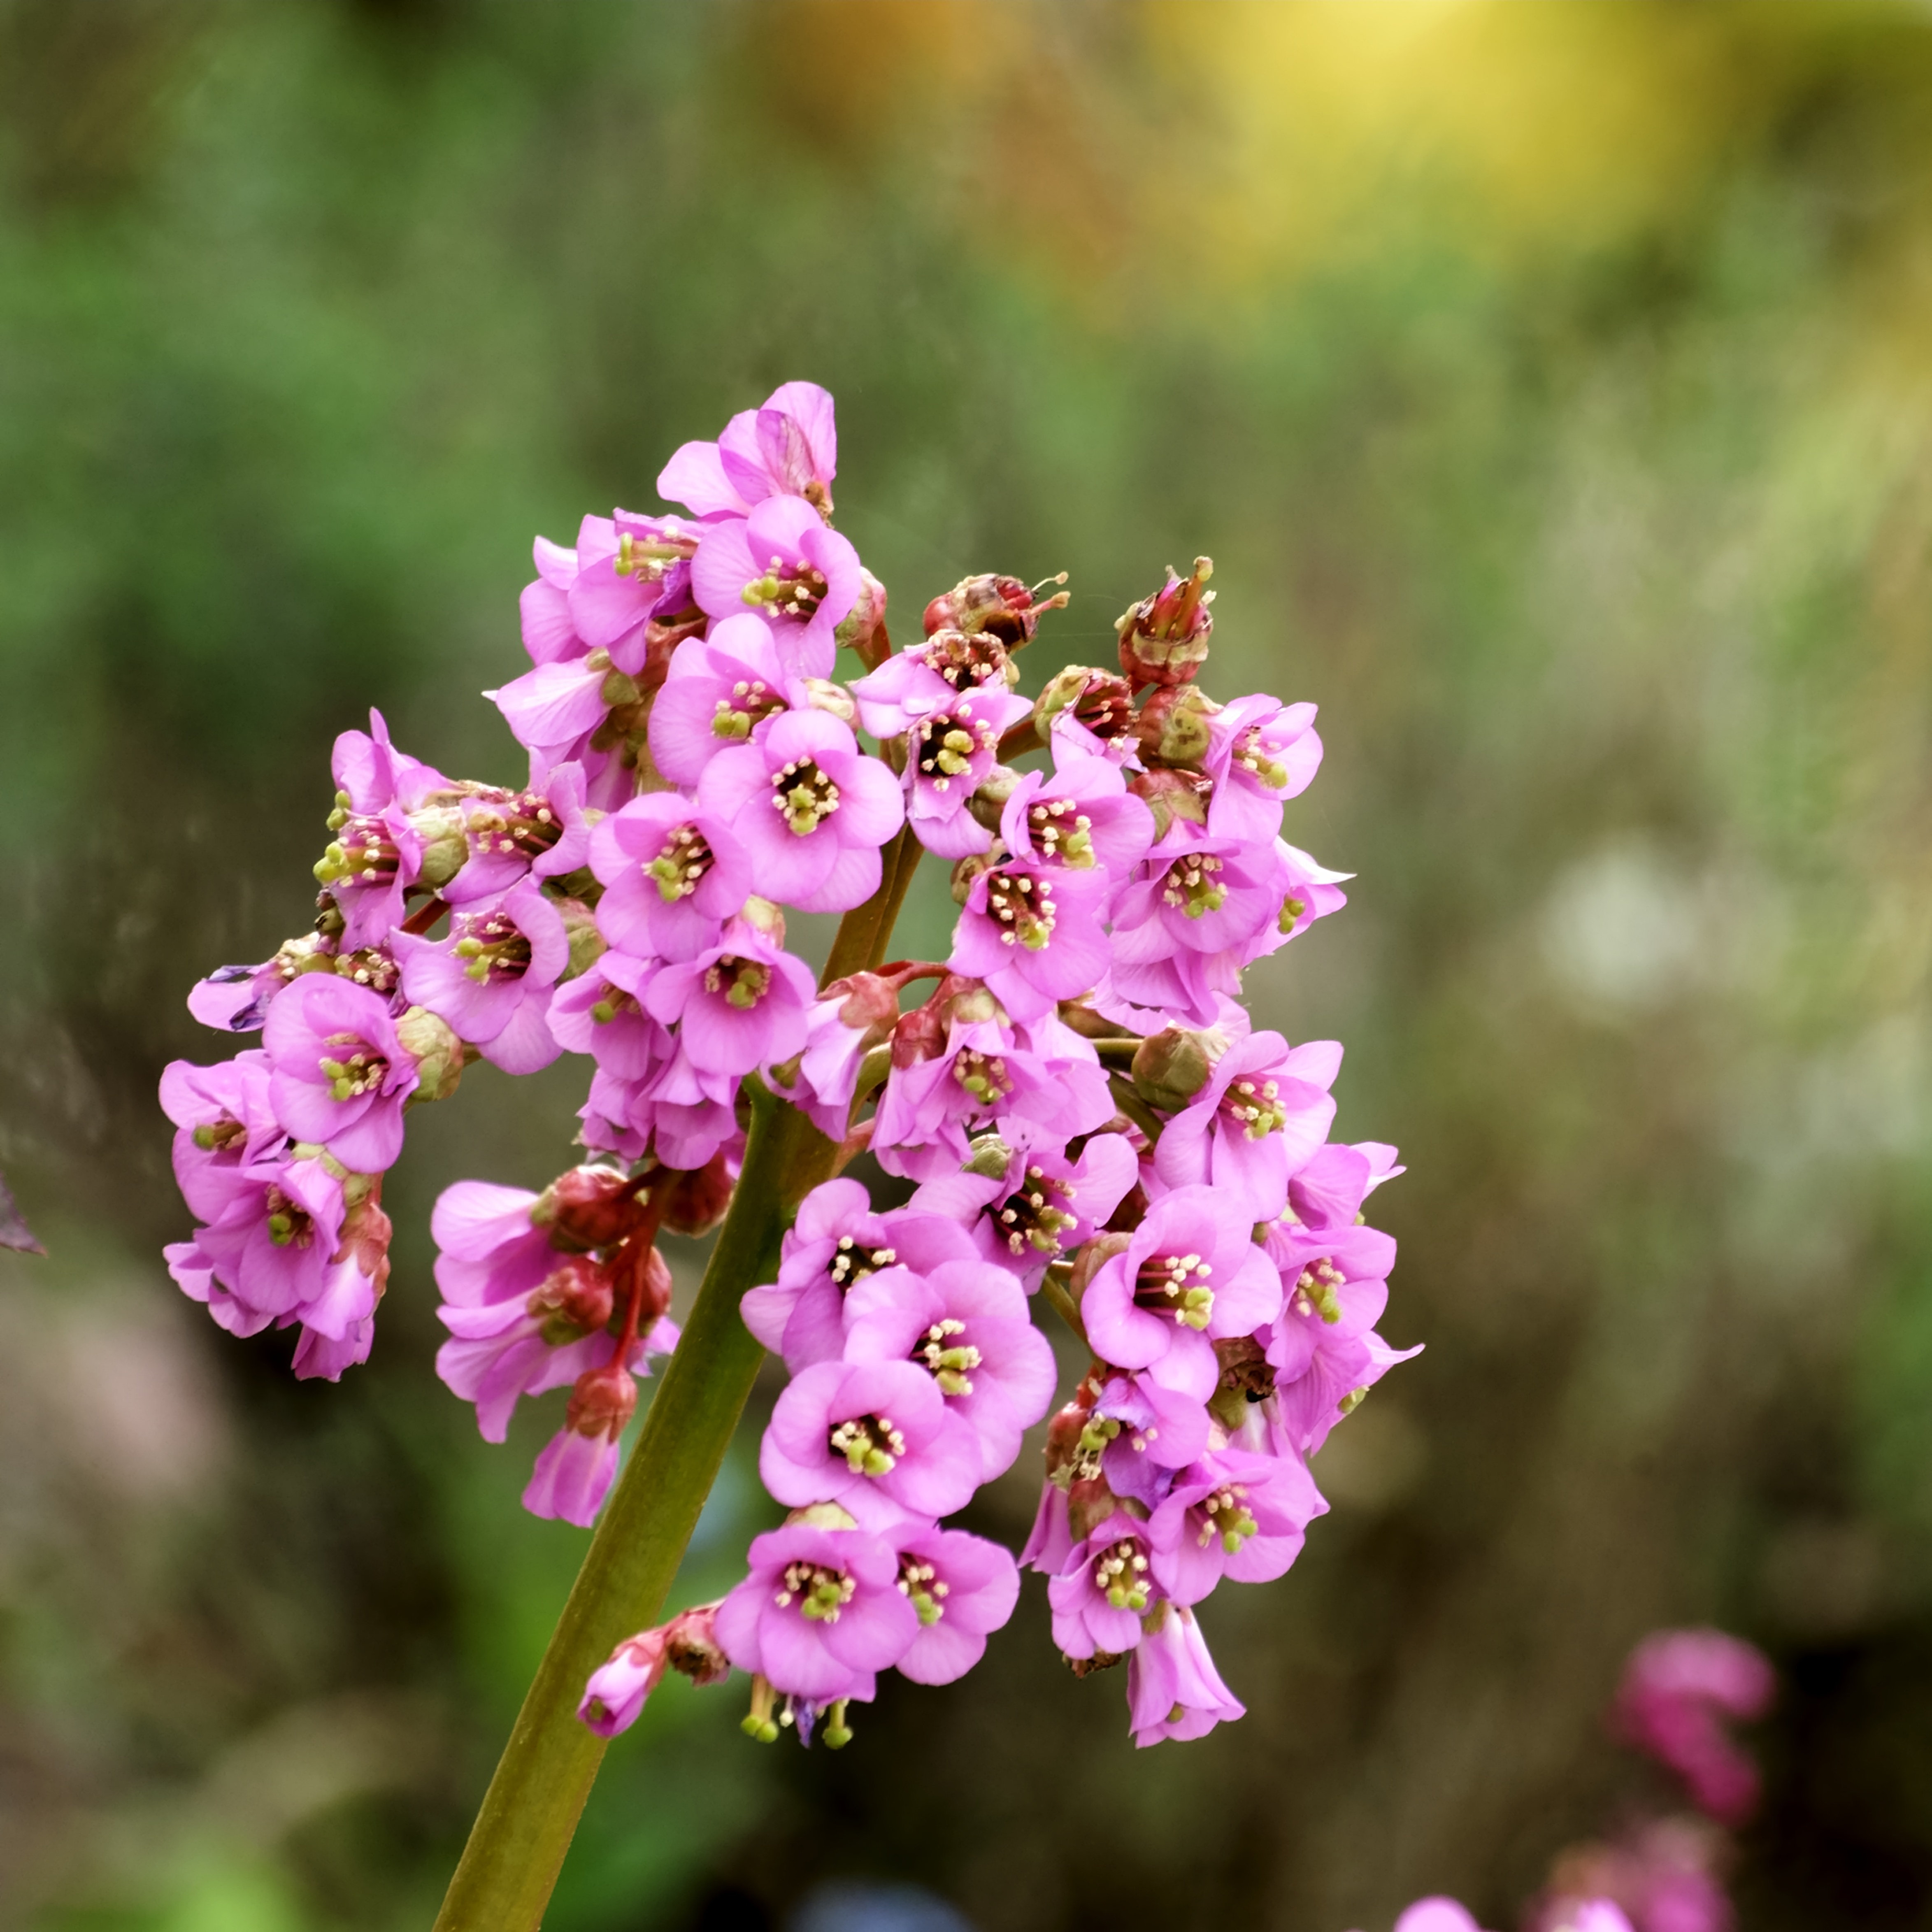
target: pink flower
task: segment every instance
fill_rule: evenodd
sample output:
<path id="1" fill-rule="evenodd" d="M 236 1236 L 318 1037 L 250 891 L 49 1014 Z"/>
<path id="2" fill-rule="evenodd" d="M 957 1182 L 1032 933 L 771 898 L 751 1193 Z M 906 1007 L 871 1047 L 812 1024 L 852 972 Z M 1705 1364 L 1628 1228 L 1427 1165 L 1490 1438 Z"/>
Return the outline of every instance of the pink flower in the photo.
<path id="1" fill-rule="evenodd" d="M 862 1184 L 841 1177 L 815 1187 L 801 1202 L 793 1226 L 783 1238 L 776 1282 L 747 1291 L 740 1304 L 746 1326 L 764 1346 L 781 1355 L 794 1373 L 816 1361 L 840 1358 L 845 1346 L 845 1300 L 852 1289 L 881 1269 L 915 1276 L 949 1263 L 974 1259 L 974 1246 L 956 1223 L 913 1207 L 875 1215 Z"/>
<path id="2" fill-rule="evenodd" d="M 551 1002 L 548 1018 L 554 1038 L 568 1051 L 593 1055 L 602 1072 L 621 1082 L 648 1082 L 676 1054 L 676 1042 L 664 1026 L 644 1009 L 640 1000 L 658 970 L 659 962 L 614 950 L 601 955 L 581 975 L 560 987 Z"/>
<path id="3" fill-rule="evenodd" d="M 698 812 L 676 794 L 655 793 L 633 800 L 597 825 L 590 842 L 590 863 L 606 890 L 596 910 L 599 929 L 610 946 L 634 955 L 687 962 L 717 944 L 723 922 L 740 910 L 752 887 L 750 859 L 722 819 Z"/>
<path id="4" fill-rule="evenodd" d="M 493 901 L 478 902 L 452 914 L 449 935 L 440 942 L 399 932 L 393 941 L 403 966 L 403 986 L 408 998 L 444 1019 L 462 1040 L 481 1048 L 485 1058 L 511 1073 L 532 1072 L 554 1061 L 560 1049 L 546 1022 L 552 992 L 569 962 L 569 944 L 561 915 L 536 884 L 524 879 Z"/>
<path id="5" fill-rule="evenodd" d="M 824 389 L 808 382 L 781 384 L 760 410 L 735 414 L 716 442 L 687 442 L 674 453 L 656 481 L 659 494 L 668 501 L 680 502 L 698 517 L 744 514 L 769 496 L 786 494 L 802 497 L 828 514 L 832 505 L 829 488 L 836 474 L 837 448 L 833 399 Z"/>
<path id="6" fill-rule="evenodd" d="M 538 1517 L 566 1520 L 586 1528 L 592 1524 L 616 1471 L 620 1435 L 636 1408 L 636 1384 L 628 1369 L 614 1362 L 584 1372 L 574 1383 L 564 1427 L 541 1451 L 522 1499 L 524 1508 Z"/>
<path id="7" fill-rule="evenodd" d="M 717 1604 L 698 1605 L 677 1614 L 662 1625 L 620 1642 L 605 1664 L 589 1678 L 577 1713 L 581 1722 L 601 1737 L 614 1737 L 633 1724 L 668 1667 L 676 1669 L 701 1685 L 719 1682 L 729 1675 L 730 1664 L 716 1642 L 715 1624 Z"/>
<path id="8" fill-rule="evenodd" d="M 818 1703 L 846 1698 L 869 1700 L 875 1692 L 875 1673 L 898 1662 L 920 1633 L 918 1613 L 899 1585 L 899 1562 L 890 1545 L 862 1530 L 822 1528 L 799 1522 L 760 1535 L 749 1546 L 750 1574 L 719 1604 L 715 1626 L 717 1641 L 736 1668 L 764 1676 L 778 1691 Z"/>
<path id="9" fill-rule="evenodd" d="M 1156 1382 L 1201 1400 L 1210 1396 L 1220 1378 L 1212 1340 L 1250 1334 L 1280 1311 L 1281 1290 L 1276 1273 L 1250 1239 L 1252 1222 L 1240 1199 L 1219 1190 L 1190 1185 L 1155 1199 L 1124 1250 L 1101 1264 L 1088 1284 L 1082 1304 L 1082 1317 L 1096 1352 L 1120 1367 L 1149 1370 Z"/>
<path id="10" fill-rule="evenodd" d="M 1336 1108 L 1328 1090 L 1339 1070 L 1342 1049 L 1336 1042 L 1317 1042 L 1291 1049 L 1280 1034 L 1265 1030 L 1234 1042 L 1213 1067 L 1204 1088 L 1163 1128 L 1154 1156 L 1155 1174 L 1167 1186 L 1209 1184 L 1245 1201 L 1250 1221 L 1272 1220 L 1287 1204 L 1288 1180 L 1324 1144 Z"/>
<path id="11" fill-rule="evenodd" d="M 586 782 L 582 766 L 570 761 L 538 770 L 542 760 L 532 759 L 532 784 L 522 792 L 491 791 L 473 795 L 465 803 L 463 824 L 470 854 L 461 868 L 440 890 L 441 896 L 455 906 L 500 893 L 526 877 L 539 881 L 566 876 L 587 862 L 591 829 L 584 816 Z"/>
<path id="12" fill-rule="evenodd" d="M 1124 1654 L 1139 1643 L 1142 1633 L 1142 1618 L 1155 1598 L 1145 1526 L 1121 1511 L 1108 1516 L 1072 1552 L 1064 1570 L 1048 1582 L 1053 1640 L 1064 1655 L 1076 1660 Z"/>
<path id="13" fill-rule="evenodd" d="M 293 1319 L 324 1294 L 332 1261 L 338 1251 L 346 1208 L 342 1182 L 320 1159 L 306 1157 L 255 1162 L 220 1215 L 188 1242 L 167 1250 L 171 1274 L 191 1298 L 203 1301 L 219 1325 L 238 1335 L 252 1335 L 278 1319 Z"/>
<path id="14" fill-rule="evenodd" d="M 1271 841 L 1279 833 L 1283 802 L 1305 790 L 1315 776 L 1322 755 L 1322 743 L 1313 728 L 1317 706 L 1305 702 L 1284 706 L 1271 697 L 1258 694 L 1238 698 L 1211 717 L 1208 723 L 1210 743 L 1204 766 L 1214 782 L 1208 824 L 1214 833 L 1255 841 Z"/>
<path id="15" fill-rule="evenodd" d="M 802 704 L 805 692 L 783 668 L 770 628 L 760 616 L 747 611 L 716 621 L 706 637 L 686 638 L 673 653 L 664 682 L 653 701 L 647 732 L 652 755 L 660 771 L 677 784 L 695 786 L 715 754 L 749 740 L 772 716 Z"/>
<path id="16" fill-rule="evenodd" d="M 1132 1144 L 1120 1133 L 1098 1133 L 1088 1138 L 1077 1162 L 1047 1145 L 1016 1150 L 1002 1172 L 989 1176 L 969 1171 L 940 1175 L 925 1183 L 914 1195 L 911 1205 L 957 1220 L 968 1230 L 982 1255 L 1012 1270 L 1030 1291 L 1037 1287 L 1047 1266 L 1076 1250 L 1106 1224 L 1138 1178 L 1138 1161 Z"/>
<path id="17" fill-rule="evenodd" d="M 162 1108 L 177 1127 L 173 1148 L 173 1169 L 184 1200 L 197 1218 L 210 1222 L 261 1184 L 255 1171 L 263 1161 L 274 1161 L 287 1144 L 288 1136 L 273 1112 L 269 1097 L 270 1067 L 266 1054 L 252 1049 L 217 1066 L 202 1067 L 184 1060 L 172 1061 L 164 1072 L 159 1088 Z"/>
<path id="18" fill-rule="evenodd" d="M 920 1629 L 896 1664 L 901 1674 L 921 1684 L 937 1684 L 955 1682 L 979 1662 L 985 1651 L 988 1635 L 1008 1622 L 1018 1599 L 1020 1577 L 1013 1559 L 1005 1549 L 965 1532 L 932 1526 L 894 1538 L 899 1568 L 899 1586 L 916 1611 Z"/>
<path id="19" fill-rule="evenodd" d="M 1394 1932 L 1482 1932 L 1474 1920 L 1460 1904 L 1445 1897 L 1433 1897 L 1419 1900 L 1406 1909 L 1396 1922 Z"/>
<path id="20" fill-rule="evenodd" d="M 1166 1388 L 1147 1372 L 1136 1374 L 1116 1370 L 1106 1372 L 1092 1404 L 1091 1415 L 1097 1433 L 1110 1437 L 1101 1462 L 1108 1486 L 1116 1495 L 1140 1502 L 1151 1508 L 1168 1492 L 1176 1472 L 1194 1462 L 1206 1451 L 1211 1421 L 1203 1399 Z"/>
<path id="21" fill-rule="evenodd" d="M 1756 1719 L 1768 1708 L 1775 1695 L 1776 1677 L 1769 1661 L 1756 1647 L 1714 1628 L 1657 1631 L 1643 1640 L 1630 1656 L 1615 1704 L 1616 1720 L 1626 1738 L 1682 1778 L 1694 1804 L 1719 1822 L 1736 1827 L 1747 1821 L 1756 1808 L 1760 1784 L 1756 1766 L 1726 1734 L 1722 1719 Z"/>
<path id="22" fill-rule="evenodd" d="M 1371 1330 L 1352 1336 L 1317 1336 L 1317 1345 L 1306 1367 L 1296 1377 L 1277 1376 L 1276 1393 L 1268 1406 L 1277 1438 L 1273 1447 L 1284 1444 L 1306 1456 L 1316 1454 L 1336 1423 L 1343 1418 L 1390 1368 L 1422 1352 L 1420 1346 L 1406 1350 L 1395 1350 L 1379 1334 Z M 1262 1412 L 1251 1408 L 1251 1419 Z"/>
<path id="23" fill-rule="evenodd" d="M 874 670 L 851 682 L 849 688 L 858 703 L 863 728 L 881 741 L 902 735 L 960 698 L 980 693 L 1003 694 L 1010 690 L 1018 676 L 1003 642 L 988 632 L 969 635 L 957 629 L 944 628 L 889 657 Z"/>
<path id="24" fill-rule="evenodd" d="M 759 1472 L 766 1487 L 777 1500 L 794 1507 L 830 1501 L 844 1507 L 861 1525 L 874 1528 L 898 1523 L 908 1516 L 936 1519 L 962 1508 L 979 1484 L 982 1461 L 977 1435 L 968 1422 L 950 1412 L 944 1396 L 926 1368 L 908 1361 L 849 1363 L 827 1361 L 803 1369 L 778 1399 L 760 1448 Z"/>
<path id="25" fill-rule="evenodd" d="M 698 806 L 728 824 L 752 858 L 754 882 L 785 903 L 808 911 L 843 911 L 861 904 L 877 889 L 881 873 L 879 848 L 900 829 L 904 809 L 897 779 L 883 763 L 860 753 L 848 728 L 826 712 L 810 710 L 782 713 L 752 742 L 718 754 L 706 766 L 698 788 Z"/>
<path id="26" fill-rule="evenodd" d="M 1136 1746 L 1142 1748 L 1166 1740 L 1190 1740 L 1204 1735 L 1219 1724 L 1244 1716 L 1246 1708 L 1234 1699 L 1220 1677 L 1191 1610 L 1176 1603 L 1148 1619 L 1130 1658 L 1128 1690 L 1131 1727 Z"/>
<path id="27" fill-rule="evenodd" d="M 863 574 L 857 554 L 847 539 L 826 526 L 816 508 L 800 496 L 778 495 L 760 501 L 743 519 L 730 518 L 709 524 L 691 568 L 694 601 L 711 618 L 719 620 L 750 610 L 761 612 L 774 631 L 781 662 L 790 676 L 829 677 L 835 668 L 836 627 L 851 610 L 860 592 Z"/>
<path id="28" fill-rule="evenodd" d="M 661 1024 L 676 1029 L 680 1051 L 700 1075 L 740 1076 L 760 1065 L 788 1058 L 803 1048 L 806 1016 L 815 991 L 809 969 L 799 958 L 772 944 L 746 920 L 733 920 L 722 934 L 722 943 L 710 946 L 686 964 L 661 964 L 642 992 L 642 1004 Z"/>
<path id="29" fill-rule="evenodd" d="M 1394 1238 L 1371 1227 L 1350 1226 L 1326 1231 L 1296 1230 L 1279 1222 L 1271 1224 L 1264 1246 L 1285 1285 L 1285 1302 L 1263 1340 L 1267 1355 L 1279 1378 L 1291 1382 L 1305 1373 L 1318 1354 L 1346 1348 L 1379 1321 L 1388 1301 L 1387 1279 L 1396 1255 Z"/>
<path id="30" fill-rule="evenodd" d="M 296 981 L 272 1006 L 265 1023 L 264 1046 L 271 1066 L 270 1096 L 277 1115 L 294 1138 L 324 1145 L 344 1166 L 359 1173 L 376 1173 L 394 1164 L 404 1138 L 403 1108 L 417 1082 L 416 1062 L 401 1046 L 386 1002 L 370 991 L 334 975 L 311 974 Z"/>
<path id="31" fill-rule="evenodd" d="M 975 688 L 956 695 L 938 680 L 946 694 L 945 703 L 914 721 L 906 742 L 907 819 L 923 847 L 940 856 L 955 859 L 989 850 L 992 836 L 966 808 L 974 792 L 992 772 L 1001 736 L 1030 714 L 1030 702 L 1007 691 L 1003 684 Z"/>
<path id="32" fill-rule="evenodd" d="M 1286 1573 L 1301 1550 L 1307 1524 L 1328 1508 L 1299 1457 L 1267 1457 L 1230 1449 L 1213 1453 L 1179 1473 L 1172 1490 L 1155 1510 L 1148 1525 L 1154 1576 L 1164 1594 L 1183 1604 L 1198 1604 L 1225 1578 L 1241 1582 L 1268 1582 Z"/>
<path id="33" fill-rule="evenodd" d="M 1058 1370 L 1051 1346 L 1030 1319 L 1025 1292 L 1010 1272 L 976 1258 L 946 1263 L 913 1277 L 896 1267 L 873 1275 L 853 1287 L 845 1299 L 845 1358 L 850 1362 L 912 1363 L 929 1373 L 951 1412 L 968 1422 L 980 1443 L 980 1481 L 990 1481 L 1012 1465 L 1019 1452 L 1023 1430 L 1045 1415 L 1052 1403 Z"/>
<path id="34" fill-rule="evenodd" d="M 980 978 L 1016 1018 L 1030 1021 L 1050 1012 L 1057 1002 L 1091 989 L 1106 976 L 1111 956 L 1103 922 L 1111 896 L 1111 885 L 1104 872 L 1014 859 L 980 872 L 973 881 L 956 928 L 950 967 L 958 974 Z"/>
<path id="35" fill-rule="evenodd" d="M 840 981 L 823 992 L 808 1016 L 806 1042 L 790 1087 L 775 1078 L 772 1084 L 835 1144 L 844 1140 L 849 1130 L 858 1078 L 866 1054 L 889 1039 L 899 1016 L 897 991 L 890 983 L 870 973 L 860 973 Z"/>
<path id="36" fill-rule="evenodd" d="M 338 736 L 332 765 L 338 788 L 338 805 L 329 822 L 335 836 L 316 873 L 341 911 L 345 923 L 340 944 L 345 951 L 380 943 L 403 916 L 406 892 L 417 880 L 423 856 L 423 839 L 410 822 L 409 813 L 432 791 L 447 789 L 448 782 L 432 769 L 394 750 L 380 712 L 371 712 L 372 735 L 351 730 Z"/>
<path id="37" fill-rule="evenodd" d="M 1056 740 L 1053 772 L 1026 773 L 1010 796 L 1002 813 L 1001 834 L 1008 850 L 1017 858 L 1077 868 L 1101 866 L 1114 881 L 1125 881 L 1146 856 L 1154 832 L 1152 815 L 1142 800 L 1128 793 L 1120 769 L 1108 759 L 1079 754 Z"/>

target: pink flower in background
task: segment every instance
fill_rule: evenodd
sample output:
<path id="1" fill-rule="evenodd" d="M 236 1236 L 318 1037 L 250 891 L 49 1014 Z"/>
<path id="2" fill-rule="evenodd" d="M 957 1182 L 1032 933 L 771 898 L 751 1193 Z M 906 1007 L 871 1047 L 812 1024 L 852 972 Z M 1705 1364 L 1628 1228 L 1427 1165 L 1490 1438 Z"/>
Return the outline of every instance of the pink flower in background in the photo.
<path id="1" fill-rule="evenodd" d="M 749 1546 L 749 1574 L 723 1599 L 716 1615 L 716 1640 L 736 1667 L 763 1676 L 779 1691 L 819 1703 L 846 1698 L 869 1700 L 874 1693 L 876 1674 L 904 1658 L 921 1630 L 918 1613 L 900 1586 L 900 1562 L 890 1544 L 860 1529 L 826 1528 L 799 1522 L 760 1535 Z"/>
<path id="2" fill-rule="evenodd" d="M 1736 1826 L 1747 1822 L 1756 1808 L 1760 1780 L 1755 1763 L 1729 1738 L 1724 1720 L 1749 1720 L 1764 1715 L 1775 1696 L 1776 1676 L 1766 1655 L 1754 1646 L 1712 1628 L 1654 1632 L 1633 1652 L 1617 1695 L 1613 1715 L 1624 1736 L 1681 1777 L 1694 1804 L 1720 1823 Z"/>
<path id="3" fill-rule="evenodd" d="M 1130 1725 L 1136 1746 L 1143 1748 L 1168 1739 L 1189 1740 L 1202 1736 L 1219 1724 L 1244 1716 L 1246 1708 L 1234 1699 L 1220 1677 L 1192 1610 L 1174 1603 L 1148 1620 L 1128 1660 Z"/>

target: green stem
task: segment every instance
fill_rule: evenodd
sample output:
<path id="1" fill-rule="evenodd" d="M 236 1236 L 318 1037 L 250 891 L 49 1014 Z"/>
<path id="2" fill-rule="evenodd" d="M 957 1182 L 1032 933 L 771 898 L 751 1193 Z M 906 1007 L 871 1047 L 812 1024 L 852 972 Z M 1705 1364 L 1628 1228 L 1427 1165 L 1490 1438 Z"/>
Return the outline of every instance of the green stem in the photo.
<path id="1" fill-rule="evenodd" d="M 620 1477 L 605 1505 L 568 1601 L 516 1720 L 436 1922 L 436 1932 L 536 1932 L 606 1748 L 574 1715 L 586 1680 L 620 1640 L 656 1622 L 764 1358 L 737 1312 L 742 1291 L 775 1275 L 782 1239 L 800 1198 L 832 1173 L 838 1150 L 800 1113 L 747 1080 L 753 1114 L 741 1177 L 692 1310 Z M 885 849 L 880 890 L 842 921 L 826 970 L 826 981 L 881 962 L 920 849 L 904 833 Z"/>

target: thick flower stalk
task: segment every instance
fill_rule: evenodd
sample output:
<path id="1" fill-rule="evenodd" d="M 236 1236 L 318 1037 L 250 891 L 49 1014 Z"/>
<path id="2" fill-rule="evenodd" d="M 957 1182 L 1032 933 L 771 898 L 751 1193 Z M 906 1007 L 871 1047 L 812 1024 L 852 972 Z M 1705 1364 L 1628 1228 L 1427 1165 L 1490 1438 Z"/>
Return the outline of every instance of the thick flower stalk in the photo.
<path id="1" fill-rule="evenodd" d="M 521 615 L 532 668 L 490 695 L 530 759 L 520 790 L 449 778 L 392 746 L 381 719 L 340 738 L 315 925 L 259 964 L 220 968 L 190 995 L 198 1017 L 262 1043 L 213 1068 L 176 1064 L 162 1083 L 195 1234 L 169 1251 L 176 1281 L 233 1332 L 296 1328 L 295 1372 L 334 1378 L 368 1355 L 388 1271 L 381 1186 L 415 1106 L 447 1097 L 476 1058 L 518 1074 L 571 1052 L 590 1062 L 578 1162 L 538 1193 L 476 1180 L 449 1188 L 435 1210 L 444 1380 L 498 1442 L 518 1400 L 568 1392 L 524 1496 L 531 1510 L 599 1528 L 444 1911 L 446 1925 L 533 1924 L 607 1738 L 630 1724 L 665 1671 L 751 1679 L 748 1733 L 846 1744 L 883 1670 L 934 1684 L 969 1670 L 1014 1610 L 1022 1564 L 1046 1575 L 1054 1641 L 1080 1676 L 1123 1663 L 1135 1742 L 1192 1738 L 1243 1712 L 1208 1653 L 1201 1606 L 1220 1583 L 1279 1578 L 1324 1508 L 1309 1459 L 1400 1354 L 1378 1334 L 1394 1244 L 1364 1220 L 1395 1150 L 1331 1139 L 1340 1046 L 1253 1030 L 1240 1000 L 1244 972 L 1343 904 L 1342 880 L 1282 836 L 1322 757 L 1312 704 L 1206 694 L 1213 598 L 1204 558 L 1120 619 L 1118 668 L 1060 667 L 1026 696 L 1019 658 L 1066 593 L 987 573 L 932 598 L 918 641 L 892 650 L 882 589 L 831 520 L 837 447 L 831 398 L 794 382 L 670 462 L 658 482 L 674 513 L 586 517 L 572 548 L 541 540 Z M 758 1459 L 784 1524 L 752 1541 L 744 1579 L 718 1600 L 652 1623 L 764 1349 L 790 1371 Z M 1038 1521 L 1018 1556 L 947 1524 L 1047 1421 Z M 886 962 L 893 919 L 922 850 L 950 865 L 958 918 L 946 958 Z M 722 1225 L 711 1267 L 680 1338 L 658 1240 Z M 820 978 L 786 945 L 785 909 L 844 915 Z M 625 1474 L 620 1445 L 654 1358 L 669 1363 Z M 863 1150 L 902 1186 L 888 1205 L 839 1171 Z M 1067 1391 L 1047 1328 L 1080 1351 Z"/>

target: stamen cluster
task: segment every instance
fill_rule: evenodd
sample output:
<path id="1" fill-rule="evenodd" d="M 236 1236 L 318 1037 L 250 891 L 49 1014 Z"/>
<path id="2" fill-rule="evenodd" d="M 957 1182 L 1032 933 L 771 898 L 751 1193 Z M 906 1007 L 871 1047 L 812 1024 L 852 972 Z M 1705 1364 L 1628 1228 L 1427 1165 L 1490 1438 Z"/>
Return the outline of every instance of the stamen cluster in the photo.
<path id="1" fill-rule="evenodd" d="M 1204 559 L 1120 620 L 1118 669 L 1068 666 L 1026 697 L 1018 658 L 1065 591 L 980 574 L 931 601 L 918 642 L 892 650 L 881 587 L 831 521 L 836 448 L 832 398 L 794 382 L 667 465 L 658 488 L 682 513 L 584 518 L 572 548 L 540 539 L 520 612 L 531 668 L 491 695 L 530 761 L 517 790 L 447 777 L 394 748 L 380 718 L 340 739 L 314 927 L 257 964 L 221 968 L 190 996 L 205 1022 L 262 1041 L 219 1066 L 172 1066 L 163 1083 L 182 1189 L 202 1226 L 169 1253 L 177 1281 L 234 1331 L 298 1325 L 296 1372 L 334 1376 L 369 1353 L 390 1232 L 379 1198 L 410 1106 L 447 1096 L 475 1058 L 525 1073 L 568 1051 L 591 1063 L 579 1137 L 586 1158 L 539 1194 L 472 1180 L 447 1190 L 435 1212 L 444 1379 L 500 1441 L 518 1400 L 568 1388 L 564 1417 L 524 1496 L 532 1511 L 589 1525 L 604 1502 L 650 1357 L 676 1346 L 659 1233 L 702 1234 L 733 1209 L 751 1096 L 796 1108 L 830 1144 L 833 1175 L 800 1203 L 773 1280 L 743 1294 L 746 1324 L 790 1371 L 761 1444 L 760 1475 L 789 1519 L 754 1541 L 738 1588 L 624 1644 L 586 1690 L 586 1722 L 621 1730 L 666 1669 L 754 1678 L 750 1732 L 844 1740 L 882 1669 L 938 1683 L 969 1670 L 1017 1600 L 1016 1558 L 945 1522 L 1010 1467 L 1055 1405 L 1060 1366 L 1035 1311 L 1048 1307 L 1083 1366 L 1048 1428 L 1039 1520 L 1020 1561 L 1048 1576 L 1055 1642 L 1082 1674 L 1126 1658 L 1136 1741 L 1193 1736 L 1240 1712 L 1205 1650 L 1194 1609 L 1220 1581 L 1280 1576 L 1324 1504 L 1307 1462 L 1397 1354 L 1376 1334 L 1394 1245 L 1361 1220 L 1394 1150 L 1329 1140 L 1340 1048 L 1253 1030 L 1239 1001 L 1243 973 L 1342 904 L 1342 880 L 1281 837 L 1283 810 L 1319 764 L 1313 707 L 1258 695 L 1219 704 L 1199 687 L 1211 626 Z M 822 987 L 786 941 L 785 914 L 890 908 L 920 849 L 950 864 L 958 916 L 948 957 L 876 965 Z M 911 1198 L 883 1210 L 841 1168 L 865 1150 Z"/>

